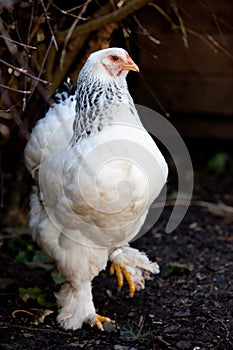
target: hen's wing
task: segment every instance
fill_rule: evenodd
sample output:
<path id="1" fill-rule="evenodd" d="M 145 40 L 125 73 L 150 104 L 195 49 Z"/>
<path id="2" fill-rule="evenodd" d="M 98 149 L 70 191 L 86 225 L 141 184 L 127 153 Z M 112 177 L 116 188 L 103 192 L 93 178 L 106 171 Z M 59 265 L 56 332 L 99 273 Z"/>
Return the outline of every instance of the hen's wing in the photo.
<path id="1" fill-rule="evenodd" d="M 36 126 L 33 129 L 30 139 L 25 148 L 25 164 L 27 168 L 31 173 L 34 179 L 37 179 L 38 170 L 41 164 L 42 158 L 58 150 L 62 147 L 65 147 L 69 142 L 72 136 L 73 130 L 73 125 L 75 114 L 75 89 L 69 77 L 66 82 L 62 84 L 61 88 L 57 90 L 54 96 L 50 98 L 51 105 L 45 108 L 45 116 L 37 122 Z M 53 143 L 48 141 L 53 137 Z"/>

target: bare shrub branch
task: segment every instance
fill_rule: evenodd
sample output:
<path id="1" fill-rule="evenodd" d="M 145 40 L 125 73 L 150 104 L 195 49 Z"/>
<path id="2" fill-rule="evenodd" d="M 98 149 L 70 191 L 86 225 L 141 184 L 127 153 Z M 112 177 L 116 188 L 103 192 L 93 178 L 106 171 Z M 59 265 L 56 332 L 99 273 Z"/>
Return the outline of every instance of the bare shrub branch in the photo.
<path id="1" fill-rule="evenodd" d="M 25 69 L 14 66 L 11 64 L 1 59 L 0 58 L 0 63 L 2 63 L 7 66 L 18 72 L 23 74 L 27 76 L 36 81 L 40 82 L 44 84 L 48 84 L 49 82 L 45 80 L 39 78 L 35 76 L 34 76 Z"/>

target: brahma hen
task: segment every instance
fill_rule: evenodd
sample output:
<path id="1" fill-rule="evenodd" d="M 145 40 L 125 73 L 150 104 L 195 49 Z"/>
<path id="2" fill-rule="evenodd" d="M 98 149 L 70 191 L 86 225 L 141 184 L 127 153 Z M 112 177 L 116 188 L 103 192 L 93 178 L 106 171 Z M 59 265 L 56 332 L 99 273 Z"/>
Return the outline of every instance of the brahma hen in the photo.
<path id="1" fill-rule="evenodd" d="M 151 263 L 145 254 L 127 245 L 138 233 L 145 220 L 150 206 L 159 194 L 166 181 L 168 171 L 166 162 L 155 143 L 142 125 L 127 87 L 126 76 L 129 71 L 140 71 L 124 48 L 109 48 L 92 53 L 81 70 L 78 78 L 76 90 L 69 78 L 53 97 L 53 102 L 48 109 L 44 118 L 38 121 L 25 148 L 25 163 L 36 183 L 30 201 L 31 206 L 29 224 L 32 235 L 42 249 L 54 262 L 66 281 L 56 296 L 59 309 L 57 320 L 64 329 L 78 329 L 86 322 L 103 329 L 102 323 L 111 319 L 96 314 L 92 298 L 92 279 L 111 261 L 110 271 L 117 274 L 119 289 L 123 284 L 124 278 L 128 282 L 131 296 L 144 285 L 150 274 L 160 272 L 157 263 Z"/>

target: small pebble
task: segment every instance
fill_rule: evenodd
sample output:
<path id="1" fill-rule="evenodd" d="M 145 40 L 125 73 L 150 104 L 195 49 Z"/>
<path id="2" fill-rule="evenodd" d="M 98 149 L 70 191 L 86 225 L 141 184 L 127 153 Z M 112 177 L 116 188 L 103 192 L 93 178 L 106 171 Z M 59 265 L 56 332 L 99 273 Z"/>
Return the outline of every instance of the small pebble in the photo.
<path id="1" fill-rule="evenodd" d="M 169 326 L 164 329 L 163 328 L 163 333 L 166 334 L 172 334 L 176 333 L 179 328 L 179 327 L 175 325 L 170 325 L 172 326 Z"/>
<path id="2" fill-rule="evenodd" d="M 187 310 L 175 312 L 174 315 L 174 317 L 185 317 L 190 316 L 190 311 L 188 308 Z"/>
<path id="3" fill-rule="evenodd" d="M 181 341 L 183 340 L 179 341 L 180 342 L 176 343 L 176 345 L 178 349 L 187 350 L 191 349 L 191 343 L 187 341 Z"/>

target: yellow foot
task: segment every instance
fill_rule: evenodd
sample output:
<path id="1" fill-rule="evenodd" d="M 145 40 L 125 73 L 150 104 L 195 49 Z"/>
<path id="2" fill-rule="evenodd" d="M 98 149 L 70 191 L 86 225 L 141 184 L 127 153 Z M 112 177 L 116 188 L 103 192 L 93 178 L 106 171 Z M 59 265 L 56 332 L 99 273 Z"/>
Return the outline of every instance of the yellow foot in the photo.
<path id="1" fill-rule="evenodd" d="M 107 317 L 102 316 L 98 314 L 96 314 L 97 318 L 97 322 L 96 325 L 99 329 L 103 331 L 104 329 L 102 323 L 109 322 L 111 322 L 111 319 Z"/>
<path id="2" fill-rule="evenodd" d="M 130 296 L 131 297 L 133 297 L 135 292 L 135 286 L 133 282 L 130 274 L 126 269 L 126 264 L 120 265 L 118 265 L 113 262 L 112 263 L 110 267 L 110 275 L 113 275 L 115 272 L 117 277 L 118 283 L 118 288 L 120 291 L 124 283 L 124 277 L 127 281 L 129 286 Z"/>

